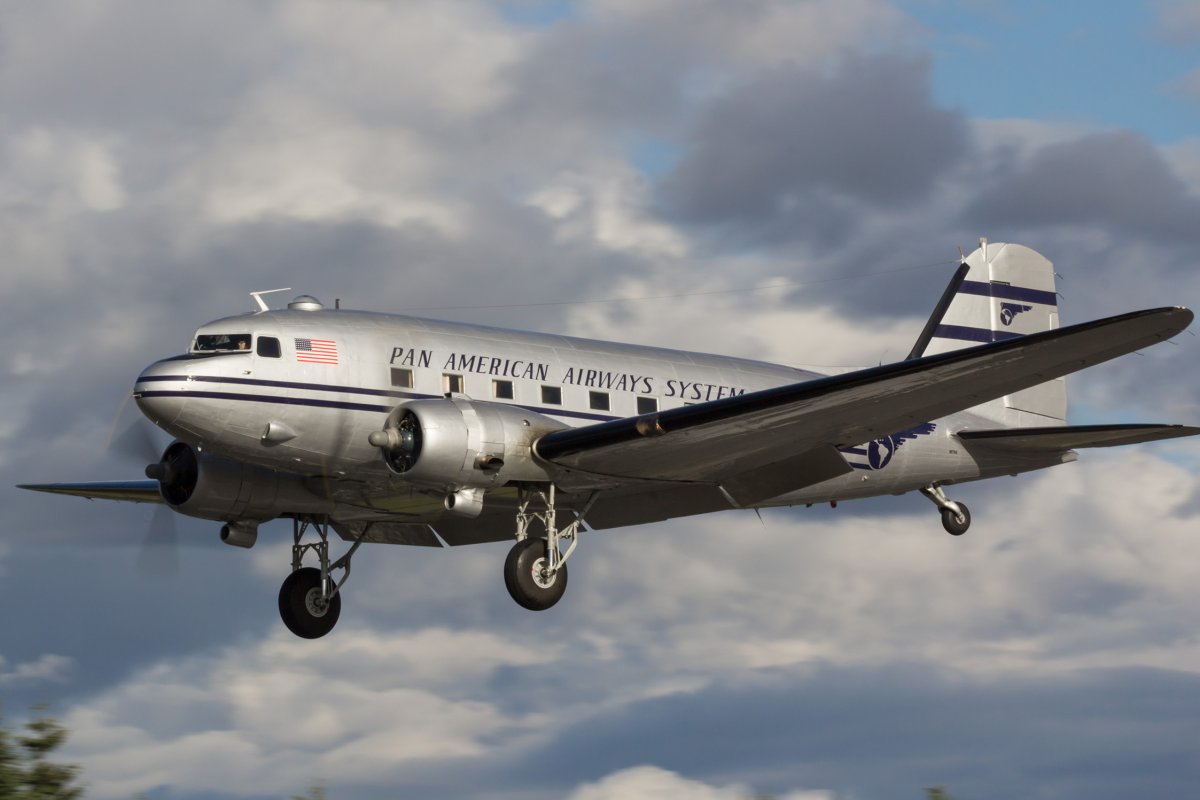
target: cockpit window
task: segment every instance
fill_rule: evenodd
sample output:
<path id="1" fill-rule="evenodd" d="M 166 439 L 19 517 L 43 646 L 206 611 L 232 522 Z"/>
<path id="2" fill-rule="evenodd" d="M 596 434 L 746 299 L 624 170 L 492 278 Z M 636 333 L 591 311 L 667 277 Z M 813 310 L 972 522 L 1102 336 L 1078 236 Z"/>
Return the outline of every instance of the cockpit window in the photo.
<path id="1" fill-rule="evenodd" d="M 259 336 L 257 342 L 256 351 L 258 356 L 262 357 L 277 358 L 281 358 L 281 352 L 280 343 L 277 338 L 264 336 Z"/>
<path id="2" fill-rule="evenodd" d="M 193 348 L 193 352 L 212 352 L 249 351 L 252 337 L 248 332 L 244 334 L 215 334 L 197 335 Z"/>

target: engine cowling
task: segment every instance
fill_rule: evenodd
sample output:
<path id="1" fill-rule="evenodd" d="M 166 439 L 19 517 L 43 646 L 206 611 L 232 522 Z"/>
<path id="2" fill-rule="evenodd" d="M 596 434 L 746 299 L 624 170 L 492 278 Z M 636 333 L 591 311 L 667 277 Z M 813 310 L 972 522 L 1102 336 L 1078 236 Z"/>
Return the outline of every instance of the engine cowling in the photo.
<path id="1" fill-rule="evenodd" d="M 515 481 L 549 481 L 545 466 L 532 455 L 532 443 L 546 433 L 567 428 L 565 424 L 544 415 L 509 405 L 450 397 L 442 399 L 413 400 L 397 406 L 389 416 L 383 430 L 370 434 L 369 443 L 380 448 L 385 462 L 392 472 L 421 487 L 452 493 L 460 490 L 493 488 Z"/>
<path id="2" fill-rule="evenodd" d="M 215 520 L 269 520 L 285 513 L 327 513 L 331 503 L 306 489 L 303 478 L 209 454 L 183 442 L 176 441 L 167 447 L 160 461 L 145 468 L 147 477 L 158 480 L 163 500 L 176 510 L 186 515 Z"/>

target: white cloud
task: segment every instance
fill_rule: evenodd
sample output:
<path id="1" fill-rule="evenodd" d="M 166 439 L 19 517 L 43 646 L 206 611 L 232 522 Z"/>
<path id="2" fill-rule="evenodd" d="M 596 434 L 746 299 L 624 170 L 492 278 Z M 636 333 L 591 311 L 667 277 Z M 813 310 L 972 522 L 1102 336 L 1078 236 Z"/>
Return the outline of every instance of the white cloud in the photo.
<path id="1" fill-rule="evenodd" d="M 676 773 L 652 766 L 639 766 L 616 772 L 596 782 L 583 785 L 568 795 L 567 800 L 628 800 L 633 797 L 642 800 L 751 800 L 755 795 L 745 787 L 735 786 L 720 787 L 684 777 Z M 793 791 L 779 797 L 779 800 L 833 800 L 835 794 L 825 791 Z"/>
<path id="2" fill-rule="evenodd" d="M 488 4 L 458 0 L 434 2 L 430 0 L 397 4 L 355 0 L 333 4 L 314 0 L 277 4 L 279 26 L 304 53 L 291 80 L 308 95 L 322 96 L 335 108 L 351 103 L 367 113 L 380 108 L 415 115 L 429 112 L 444 115 L 458 124 L 471 124 L 469 118 L 495 108 L 506 99 L 509 87 L 502 73 L 522 56 L 530 36 L 505 24 Z"/>
<path id="3" fill-rule="evenodd" d="M 192 198 L 206 220 L 219 224 L 243 223 L 276 217 L 307 221 L 367 221 L 387 227 L 413 222 L 425 223 L 450 236 L 462 228 L 461 211 L 436 197 L 429 187 L 442 157 L 401 127 L 371 127 L 340 116 L 301 97 L 268 91 L 257 95 L 220 133 L 209 150 L 191 163 L 170 193 Z"/>
<path id="4" fill-rule="evenodd" d="M 557 221 L 559 241 L 584 240 L 612 250 L 642 253 L 648 257 L 665 256 L 679 258 L 687 255 L 687 241 L 683 235 L 666 224 L 653 219 L 648 212 L 650 187 L 645 177 L 625 163 L 608 160 L 595 163 L 578 171 L 557 175 L 546 185 L 531 193 L 529 203 Z"/>
<path id="5" fill-rule="evenodd" d="M 653 298 L 634 302 L 584 305 L 574 309 L 569 319 L 570 333 L 591 338 L 610 339 L 728 355 L 796 366 L 810 366 L 818 371 L 833 373 L 851 367 L 901 359 L 921 329 L 919 320 L 886 320 L 869 327 L 832 309 L 818 306 L 798 307 L 790 296 L 797 282 L 786 275 L 762 275 L 761 264 L 743 266 L 736 260 L 712 263 L 657 261 L 654 276 L 625 278 L 610 285 L 611 298 Z M 744 291 L 752 286 L 765 287 L 755 291 Z"/>
<path id="6" fill-rule="evenodd" d="M 648 3 L 631 0 L 592 0 L 587 5 L 588 13 L 602 20 L 619 20 L 626 24 L 635 23 L 639 28 L 657 29 L 664 38 L 681 40 L 714 56 L 730 58 L 741 67 L 768 67 L 791 63 L 818 64 L 861 43 L 866 36 L 886 39 L 895 47 L 905 42 L 915 43 L 920 33 L 919 27 L 890 3 L 879 0 L 820 0 L 798 3 L 781 0 L 757 0 L 731 5 L 715 0 L 699 3 L 682 0 Z"/>
<path id="7" fill-rule="evenodd" d="M 1180 178 L 1186 182 L 1191 192 L 1200 196 L 1200 138 L 1193 138 L 1184 140 L 1163 148 L 1164 157 L 1169 161 L 1173 170 Z"/>
<path id="8" fill-rule="evenodd" d="M 12 135 L 0 145 L 0 173 L 5 179 L 0 190 L 0 200 L 12 204 L 34 204 L 51 209 L 59 214 L 112 211 L 125 205 L 126 195 L 112 144 L 93 138 L 39 128 L 32 128 Z"/>
<path id="9" fill-rule="evenodd" d="M 72 659 L 57 654 L 45 654 L 33 661 L 18 663 L 9 667 L 4 657 L 0 655 L 0 687 L 11 687 L 48 682 L 63 683 L 75 665 Z"/>
<path id="10" fill-rule="evenodd" d="M 977 118 L 970 121 L 975 140 L 984 151 L 1005 151 L 1025 159 L 1042 147 L 1074 140 L 1088 133 L 1093 133 L 1097 129 L 1071 122 L 1048 122 L 1039 120 L 1016 118 L 984 119 Z"/>
<path id="11" fill-rule="evenodd" d="M 142 669 L 123 683 L 72 709 L 63 720 L 72 733 L 69 756 L 85 764 L 91 793 L 99 797 L 127 796 L 165 783 L 198 791 L 267 793 L 280 791 L 286 776 L 320 775 L 330 781 L 382 782 L 414 762 L 480 757 L 494 737 L 542 728 L 547 722 L 535 708 L 523 713 L 504 712 L 486 700 L 464 696 L 462 686 L 474 687 L 499 667 L 535 667 L 555 655 L 555 647 L 519 647 L 493 634 L 432 629 L 409 635 L 390 635 L 349 628 L 324 641 L 319 650 L 281 630 L 261 644 L 246 643 Z"/>
<path id="12" fill-rule="evenodd" d="M 470 223 L 470 202 L 455 198 L 443 185 L 449 175 L 460 181 L 472 156 L 453 151 L 470 137 L 464 135 L 478 116 L 493 112 L 510 94 L 507 71 L 529 47 L 528 35 L 505 24 L 487 4 L 468 2 L 388 4 L 355 1 L 344 3 L 304 2 L 277 4 L 261 23 L 278 34 L 287 65 L 253 75 L 232 114 L 221 121 L 220 129 L 189 157 L 164 194 L 185 213 L 197 206 L 203 218 L 218 224 L 243 223 L 279 218 L 310 222 L 365 222 L 390 228 L 412 223 L 427 225 L 446 238 L 460 236 Z"/>

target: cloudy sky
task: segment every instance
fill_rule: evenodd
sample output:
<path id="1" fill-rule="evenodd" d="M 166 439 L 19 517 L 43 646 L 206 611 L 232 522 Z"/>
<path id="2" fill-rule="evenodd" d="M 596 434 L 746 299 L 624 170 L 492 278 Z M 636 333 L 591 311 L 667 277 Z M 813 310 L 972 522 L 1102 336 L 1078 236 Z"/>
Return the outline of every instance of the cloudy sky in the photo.
<path id="1" fill-rule="evenodd" d="M 106 447 L 134 377 L 147 362 L 181 351 L 197 324 L 250 308 L 248 291 L 288 286 L 351 306 L 837 367 L 893 361 L 907 352 L 957 259 L 982 237 L 1028 244 L 1055 262 L 1067 322 L 1200 298 L 1200 5 L 1194 0 L 1053 3 L 929 0 L 516 0 L 155 2 L 151 0 L 0 2 L 0 327 L 0 483 L 138 477 L 142 464 Z M 215 524 L 182 520 L 178 577 L 138 567 L 151 511 L 0 489 L 0 699 L 11 722 L 46 701 L 74 732 L 64 756 L 82 765 L 91 798 L 280 798 L 321 780 L 335 797 L 571 798 L 893 800 L 942 784 L 960 799 L 1186 797 L 1200 781 L 1200 452 L 1189 442 L 1093 453 L 1054 471 L 957 489 L 976 517 L 968 537 L 946 537 L 930 504 L 917 495 L 763 514 L 734 513 L 598 534 L 583 540 L 565 601 L 544 614 L 519 610 L 502 587 L 503 544 L 437 552 L 381 547 L 357 561 L 338 630 L 315 643 L 292 638 L 278 621 L 275 596 L 288 567 L 288 526 L 276 522 L 248 553 L 220 545 Z M 1070 379 L 1073 421 L 1200 422 L 1200 338 L 1189 336 Z"/>

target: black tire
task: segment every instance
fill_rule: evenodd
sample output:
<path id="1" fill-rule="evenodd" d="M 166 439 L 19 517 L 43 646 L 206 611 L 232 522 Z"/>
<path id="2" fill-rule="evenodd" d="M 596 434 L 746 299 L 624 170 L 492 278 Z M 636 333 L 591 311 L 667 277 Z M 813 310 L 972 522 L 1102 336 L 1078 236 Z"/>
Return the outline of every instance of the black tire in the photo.
<path id="1" fill-rule="evenodd" d="M 547 583 L 538 577 L 547 555 L 546 539 L 528 538 L 516 543 L 507 556 L 504 568 L 505 584 L 512 598 L 521 606 L 530 610 L 545 610 L 556 604 L 565 592 L 568 576 L 565 564 L 561 565 L 555 575 Z"/>
<path id="2" fill-rule="evenodd" d="M 965 504 L 958 502 L 957 504 L 962 514 L 961 518 L 951 509 L 943 509 L 941 513 L 942 522 L 943 526 L 947 532 L 954 536 L 962 536 L 968 529 L 971 522 L 971 516 L 969 510 Z"/>
<path id="3" fill-rule="evenodd" d="M 300 638 L 313 639 L 322 637 L 331 631 L 340 616 L 341 592 L 335 593 L 323 610 L 318 610 L 315 603 L 320 599 L 321 583 L 321 574 L 319 569 L 308 567 L 294 571 L 284 581 L 279 592 L 279 609 L 281 618 L 288 629 Z"/>

